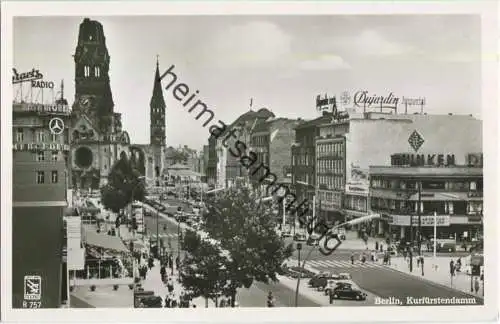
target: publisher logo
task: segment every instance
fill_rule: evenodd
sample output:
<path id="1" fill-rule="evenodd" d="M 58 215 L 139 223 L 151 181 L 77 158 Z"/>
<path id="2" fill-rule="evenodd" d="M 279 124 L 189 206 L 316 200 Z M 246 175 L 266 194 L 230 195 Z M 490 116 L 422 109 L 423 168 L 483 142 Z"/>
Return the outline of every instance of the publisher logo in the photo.
<path id="1" fill-rule="evenodd" d="M 39 276 L 25 276 L 24 279 L 24 299 L 27 300 L 40 300 L 41 298 L 41 277 Z"/>

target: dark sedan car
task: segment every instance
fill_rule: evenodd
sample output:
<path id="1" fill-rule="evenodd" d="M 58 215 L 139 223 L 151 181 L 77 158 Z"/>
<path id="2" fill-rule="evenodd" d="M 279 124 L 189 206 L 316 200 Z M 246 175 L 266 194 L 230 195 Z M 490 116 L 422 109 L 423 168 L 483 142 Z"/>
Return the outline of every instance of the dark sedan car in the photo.
<path id="1" fill-rule="evenodd" d="M 313 288 L 317 288 L 323 285 L 325 281 L 326 280 L 330 279 L 333 275 L 331 273 L 323 272 L 316 275 L 309 280 L 308 285 Z"/>
<path id="2" fill-rule="evenodd" d="M 330 303 L 332 303 L 334 298 L 335 299 L 340 299 L 361 300 L 366 300 L 367 294 L 361 291 L 362 290 L 355 289 L 349 284 L 339 284 L 333 290 L 330 295 Z"/>

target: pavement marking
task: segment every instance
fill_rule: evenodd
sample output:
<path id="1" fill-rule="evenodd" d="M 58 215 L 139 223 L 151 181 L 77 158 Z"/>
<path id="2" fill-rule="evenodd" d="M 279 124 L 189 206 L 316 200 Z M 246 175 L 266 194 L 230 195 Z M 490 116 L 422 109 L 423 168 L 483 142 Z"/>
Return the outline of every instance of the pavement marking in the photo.
<path id="1" fill-rule="evenodd" d="M 377 263 L 367 262 L 366 263 L 356 262 L 352 265 L 350 261 L 334 260 L 311 260 L 306 262 L 305 264 L 313 267 L 328 268 L 386 268 L 385 266 Z M 297 260 L 291 259 L 290 263 L 292 264 L 297 263 Z"/>

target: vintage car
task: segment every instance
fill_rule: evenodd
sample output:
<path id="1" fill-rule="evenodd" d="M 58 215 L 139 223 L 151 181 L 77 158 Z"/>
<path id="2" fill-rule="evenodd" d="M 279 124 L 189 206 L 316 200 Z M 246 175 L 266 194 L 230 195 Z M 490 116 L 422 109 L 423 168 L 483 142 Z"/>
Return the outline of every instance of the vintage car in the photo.
<path id="1" fill-rule="evenodd" d="M 351 284 L 347 283 L 339 283 L 333 290 L 330 294 L 330 303 L 332 303 L 334 298 L 335 299 L 341 299 L 362 300 L 366 300 L 367 294 L 358 289 L 354 288 Z"/>

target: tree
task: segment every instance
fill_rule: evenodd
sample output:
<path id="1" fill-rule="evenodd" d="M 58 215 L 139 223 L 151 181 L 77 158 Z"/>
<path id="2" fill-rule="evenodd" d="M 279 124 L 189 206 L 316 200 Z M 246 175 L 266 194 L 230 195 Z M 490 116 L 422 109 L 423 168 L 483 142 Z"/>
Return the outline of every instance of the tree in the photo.
<path id="1" fill-rule="evenodd" d="M 230 258 L 226 265 L 229 283 L 226 287 L 227 293 L 231 298 L 232 306 L 234 306 L 237 289 L 244 287 L 249 288 L 254 280 L 266 283 L 278 281 L 277 274 L 282 274 L 282 265 L 286 259 L 290 257 L 293 251 L 293 244 L 286 246 L 275 230 L 276 223 L 275 216 L 265 203 L 261 203 L 249 188 L 231 189 L 221 192 L 207 200 L 207 209 L 203 216 L 203 229 L 214 239 L 220 242 L 222 249 L 228 251 Z"/>
<path id="2" fill-rule="evenodd" d="M 184 249 L 188 252 L 181 265 L 180 274 L 180 282 L 186 289 L 193 298 L 203 296 L 206 300 L 211 299 L 217 302 L 217 298 L 226 290 L 227 280 L 227 272 L 225 271 L 228 260 L 222 251 L 220 247 L 215 244 L 202 239 L 200 235 L 192 231 L 187 231 L 182 242 Z"/>
<path id="3" fill-rule="evenodd" d="M 126 153 L 122 152 L 118 161 L 114 164 L 109 173 L 108 178 L 108 184 L 101 189 L 102 202 L 105 208 L 109 209 L 116 212 L 125 207 L 134 200 L 144 200 L 145 194 L 145 188 L 144 183 L 141 179 L 141 174 L 135 167 L 135 166 L 128 158 Z"/>

